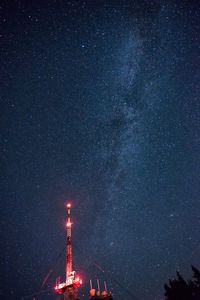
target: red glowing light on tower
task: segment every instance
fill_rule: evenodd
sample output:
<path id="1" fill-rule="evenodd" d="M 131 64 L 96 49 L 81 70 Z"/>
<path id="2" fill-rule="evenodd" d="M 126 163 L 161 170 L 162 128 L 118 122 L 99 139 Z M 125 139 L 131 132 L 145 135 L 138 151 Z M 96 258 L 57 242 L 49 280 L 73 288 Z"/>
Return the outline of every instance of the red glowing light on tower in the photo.
<path id="1" fill-rule="evenodd" d="M 66 225 L 67 227 L 71 227 L 72 223 L 71 222 L 67 222 Z"/>

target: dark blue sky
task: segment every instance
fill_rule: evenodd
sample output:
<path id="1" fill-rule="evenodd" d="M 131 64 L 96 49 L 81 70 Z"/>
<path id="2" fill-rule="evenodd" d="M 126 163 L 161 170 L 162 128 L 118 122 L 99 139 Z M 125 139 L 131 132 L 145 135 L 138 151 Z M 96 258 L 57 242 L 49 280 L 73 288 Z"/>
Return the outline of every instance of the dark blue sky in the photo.
<path id="1" fill-rule="evenodd" d="M 190 277 L 190 264 L 199 267 L 200 247 L 200 106 L 199 92 L 200 72 L 200 53 L 199 49 L 200 15 L 198 1 L 122 1 L 66 1 L 62 0 L 38 1 L 4 1 L 0 4 L 1 22 L 0 32 L 1 46 L 1 157 L 3 168 L 1 175 L 1 207 L 0 214 L 2 229 L 1 249 L 3 277 L 0 293 L 2 299 L 19 299 L 38 290 L 49 270 L 54 266 L 55 270 L 44 288 L 50 288 L 58 275 L 64 273 L 65 257 L 63 252 L 55 267 L 56 258 L 65 245 L 65 231 L 64 227 L 66 216 L 64 205 L 67 199 L 73 199 L 73 222 L 74 262 L 84 279 L 84 290 L 89 291 L 89 278 L 106 277 L 107 283 L 113 290 L 115 300 L 129 299 L 125 289 L 132 292 L 140 300 L 164 299 L 163 284 L 179 270 L 186 277 Z M 102 277 L 99 269 L 94 267 L 94 261 L 109 273 Z M 38 299 L 56 299 L 53 295 L 43 294 Z M 116 285 L 116 279 L 123 285 L 125 290 Z"/>

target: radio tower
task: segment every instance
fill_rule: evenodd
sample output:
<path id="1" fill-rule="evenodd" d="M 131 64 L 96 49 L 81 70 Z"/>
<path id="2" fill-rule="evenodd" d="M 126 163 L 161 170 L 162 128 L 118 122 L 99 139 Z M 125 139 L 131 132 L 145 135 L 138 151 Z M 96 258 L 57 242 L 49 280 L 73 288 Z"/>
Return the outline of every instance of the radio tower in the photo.
<path id="1" fill-rule="evenodd" d="M 78 289 L 82 283 L 82 281 L 79 276 L 76 275 L 75 271 L 72 271 L 72 252 L 71 231 L 71 227 L 72 225 L 70 217 L 71 205 L 69 202 L 67 205 L 67 214 L 68 214 L 66 226 L 67 239 L 66 242 L 66 280 L 62 283 L 60 283 L 60 276 L 56 281 L 55 292 L 58 294 L 62 295 L 61 299 L 68 300 L 76 300 L 78 296 Z"/>

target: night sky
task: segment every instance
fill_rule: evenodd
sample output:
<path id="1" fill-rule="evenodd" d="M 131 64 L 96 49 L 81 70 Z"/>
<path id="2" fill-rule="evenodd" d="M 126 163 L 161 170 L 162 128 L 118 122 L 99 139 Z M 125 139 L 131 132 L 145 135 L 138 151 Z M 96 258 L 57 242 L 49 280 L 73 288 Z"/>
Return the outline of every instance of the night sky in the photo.
<path id="1" fill-rule="evenodd" d="M 134 299 L 141 300 L 164 300 L 164 283 L 173 278 L 178 270 L 187 278 L 191 277 L 190 264 L 200 267 L 200 73 L 200 18 L 199 1 L 123 0 L 92 0 L 88 1 L 42 0 L 4 1 L 0 3 L 1 24 L 0 29 L 1 53 L 1 160 L 3 168 L 1 174 L 1 273 L 0 298 L 4 300 L 14 300 L 39 291 L 47 272 L 54 268 L 42 290 L 50 289 L 49 293 L 38 295 L 36 299 L 56 299 L 51 290 L 58 274 L 64 279 L 65 259 L 65 226 L 66 214 L 65 203 L 70 199 L 72 204 L 74 268 L 82 275 L 84 282 L 82 299 L 88 299 L 90 278 L 106 279 L 108 287 L 113 290 L 114 300 Z"/>

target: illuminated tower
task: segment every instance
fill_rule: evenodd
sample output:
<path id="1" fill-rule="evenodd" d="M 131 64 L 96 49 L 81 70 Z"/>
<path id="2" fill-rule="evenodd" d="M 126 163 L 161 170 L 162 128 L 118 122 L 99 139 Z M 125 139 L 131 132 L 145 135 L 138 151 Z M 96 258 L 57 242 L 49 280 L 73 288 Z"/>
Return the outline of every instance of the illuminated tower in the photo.
<path id="1" fill-rule="evenodd" d="M 65 282 L 60 283 L 60 278 L 57 279 L 55 288 L 55 292 L 58 294 L 63 295 L 62 299 L 67 300 L 73 300 L 77 299 L 78 289 L 82 283 L 82 281 L 79 276 L 76 275 L 75 271 L 72 271 L 72 251 L 71 230 L 71 225 L 72 225 L 70 217 L 71 204 L 69 202 L 67 205 L 67 214 L 68 214 L 67 218 L 66 229 L 67 233 L 66 250 L 66 277 Z"/>
<path id="2" fill-rule="evenodd" d="M 71 234 L 71 225 L 72 225 L 70 220 L 70 216 L 71 204 L 67 204 L 67 211 L 68 215 L 66 227 L 67 229 L 67 234 L 66 251 L 66 282 L 70 282 L 68 281 L 74 278 L 70 276 L 73 276 L 72 269 L 72 251 Z"/>

